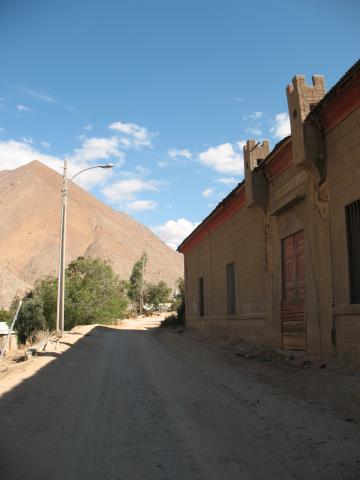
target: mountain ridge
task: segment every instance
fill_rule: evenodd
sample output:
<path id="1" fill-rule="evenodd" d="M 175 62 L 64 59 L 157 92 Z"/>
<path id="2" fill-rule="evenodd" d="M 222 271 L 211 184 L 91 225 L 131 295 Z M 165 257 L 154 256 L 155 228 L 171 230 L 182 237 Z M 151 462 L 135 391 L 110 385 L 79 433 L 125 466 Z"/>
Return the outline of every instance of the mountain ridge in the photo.
<path id="1" fill-rule="evenodd" d="M 0 227 L 0 306 L 7 307 L 18 289 L 22 292 L 33 285 L 36 279 L 46 275 L 54 275 L 57 271 L 60 223 L 61 186 L 63 176 L 36 160 L 15 169 L 0 171 L 0 213 L 2 220 Z M 113 209 L 74 183 L 68 182 L 69 195 L 67 225 L 67 240 L 66 257 L 67 263 L 80 255 L 94 256 L 110 260 L 116 273 L 122 278 L 129 278 L 133 264 L 140 258 L 143 251 L 148 252 L 148 262 L 145 274 L 145 280 L 152 282 L 163 280 L 174 289 L 177 279 L 183 275 L 183 262 L 182 255 L 175 252 L 149 229 L 125 213 Z M 11 286 L 4 287 L 10 282 Z"/>

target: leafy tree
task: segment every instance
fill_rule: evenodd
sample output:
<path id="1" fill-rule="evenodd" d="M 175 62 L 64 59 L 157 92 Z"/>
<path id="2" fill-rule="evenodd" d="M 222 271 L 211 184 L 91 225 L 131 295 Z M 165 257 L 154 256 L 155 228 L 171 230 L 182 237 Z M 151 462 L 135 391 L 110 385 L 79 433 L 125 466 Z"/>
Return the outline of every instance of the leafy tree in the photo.
<path id="1" fill-rule="evenodd" d="M 70 263 L 65 273 L 65 329 L 70 329 L 77 324 L 91 324 L 98 323 L 107 324 L 119 319 L 124 318 L 128 303 L 125 283 L 119 279 L 112 269 L 108 262 L 97 258 L 85 257 L 80 257 Z M 33 337 L 38 330 L 55 330 L 57 306 L 57 278 L 48 277 L 38 281 L 33 290 L 24 299 L 20 310 L 16 327 L 18 331 L 20 341 L 24 342 L 28 338 Z"/>
<path id="2" fill-rule="evenodd" d="M 45 317 L 43 311 L 44 304 L 41 298 L 31 292 L 24 297 L 22 305 L 19 312 L 15 328 L 18 332 L 18 338 L 21 343 L 25 343 L 26 340 L 34 338 L 37 331 L 43 330 L 47 330 L 47 326 Z"/>
<path id="3" fill-rule="evenodd" d="M 69 329 L 78 324 L 110 323 L 117 319 L 124 318 L 127 305 L 127 300 L 124 290 L 124 286 L 112 269 L 108 262 L 98 258 L 84 257 L 80 257 L 70 263 L 66 271 L 65 322 L 65 328 Z"/>
<path id="4" fill-rule="evenodd" d="M 145 297 L 146 302 L 154 306 L 155 310 L 159 307 L 160 304 L 165 303 L 169 301 L 170 294 L 172 289 L 168 287 L 164 281 L 161 281 L 157 284 L 149 284 L 146 286 Z"/>
<path id="5" fill-rule="evenodd" d="M 134 264 L 130 278 L 129 283 L 128 295 L 138 310 L 140 305 L 141 297 L 144 293 L 143 276 L 147 261 L 147 255 L 145 251 L 139 260 Z"/>

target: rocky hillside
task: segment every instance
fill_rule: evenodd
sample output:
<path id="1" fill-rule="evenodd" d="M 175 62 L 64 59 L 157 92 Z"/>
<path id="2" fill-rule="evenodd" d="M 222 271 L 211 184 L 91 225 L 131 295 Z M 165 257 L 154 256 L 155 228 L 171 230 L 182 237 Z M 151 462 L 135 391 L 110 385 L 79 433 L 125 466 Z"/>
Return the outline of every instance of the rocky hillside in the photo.
<path id="1" fill-rule="evenodd" d="M 23 292 L 27 287 L 31 287 L 37 278 L 50 274 L 56 274 L 57 270 L 60 222 L 60 192 L 62 176 L 36 160 L 15 170 L 0 172 L 0 306 L 7 307 L 17 291 Z M 134 263 L 145 250 L 148 255 L 148 261 L 145 279 L 153 283 L 163 280 L 170 286 L 174 287 L 178 278 L 183 275 L 183 257 L 167 246 L 147 228 L 124 213 L 115 211 L 76 185 L 69 182 L 69 194 L 66 249 L 68 262 L 82 254 L 111 260 L 114 269 L 122 279 L 128 278 Z"/>

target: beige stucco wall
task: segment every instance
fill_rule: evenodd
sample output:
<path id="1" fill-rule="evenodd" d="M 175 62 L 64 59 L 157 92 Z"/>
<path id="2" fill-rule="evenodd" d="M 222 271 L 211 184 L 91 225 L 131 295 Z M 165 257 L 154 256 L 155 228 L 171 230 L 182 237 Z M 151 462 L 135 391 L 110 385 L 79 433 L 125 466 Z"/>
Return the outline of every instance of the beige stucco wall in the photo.
<path id="1" fill-rule="evenodd" d="M 344 352 L 349 351 L 360 355 L 360 305 L 349 305 L 349 277 L 345 211 L 346 206 L 360 198 L 360 109 L 357 109 L 327 135 L 326 144 L 328 155 L 327 169 L 330 197 L 331 243 L 333 263 L 332 271 L 334 295 L 334 319 L 336 327 L 337 347 L 337 352 Z"/>
<path id="2" fill-rule="evenodd" d="M 264 342 L 267 330 L 266 325 L 265 264 L 265 250 L 264 213 L 256 206 L 242 208 L 223 224 L 210 234 L 196 247 L 189 253 L 185 255 L 186 293 L 187 291 L 186 316 L 187 326 L 215 334 L 247 338 L 257 342 Z M 226 264 L 235 262 L 236 272 L 236 313 L 232 315 L 227 315 L 226 278 Z M 204 276 L 205 296 L 205 317 L 199 317 L 198 298 L 198 278 Z"/>

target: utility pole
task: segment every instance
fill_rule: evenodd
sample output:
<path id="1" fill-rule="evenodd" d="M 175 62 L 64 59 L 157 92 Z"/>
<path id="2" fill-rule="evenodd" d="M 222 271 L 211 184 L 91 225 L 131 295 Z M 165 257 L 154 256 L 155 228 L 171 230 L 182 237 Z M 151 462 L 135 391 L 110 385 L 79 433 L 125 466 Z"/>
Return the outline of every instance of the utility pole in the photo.
<path id="1" fill-rule="evenodd" d="M 144 277 L 145 261 L 145 257 L 146 259 L 145 253 L 143 253 L 142 260 L 142 270 L 141 275 L 140 294 L 140 301 L 139 310 L 140 315 L 144 314 L 143 313 L 143 306 L 144 288 Z"/>
<path id="2" fill-rule="evenodd" d="M 66 237 L 66 224 L 67 202 L 68 193 L 67 160 L 64 160 L 62 190 L 61 217 L 60 238 L 59 255 L 58 278 L 57 316 L 56 319 L 56 332 L 57 336 L 62 337 L 64 333 L 64 315 L 65 293 L 65 267 L 66 263 L 65 259 Z M 71 181 L 80 174 L 86 171 L 97 168 L 110 169 L 114 167 L 114 164 L 110 163 L 107 164 L 97 165 L 86 168 L 78 172 L 69 179 Z"/>
<path id="3" fill-rule="evenodd" d="M 61 219 L 60 237 L 59 256 L 58 281 L 57 315 L 56 322 L 56 332 L 59 337 L 62 337 L 64 332 L 64 312 L 65 290 L 65 254 L 66 232 L 66 221 L 67 199 L 68 190 L 67 183 L 67 161 L 65 158 L 64 163 L 64 167 L 62 189 Z"/>

